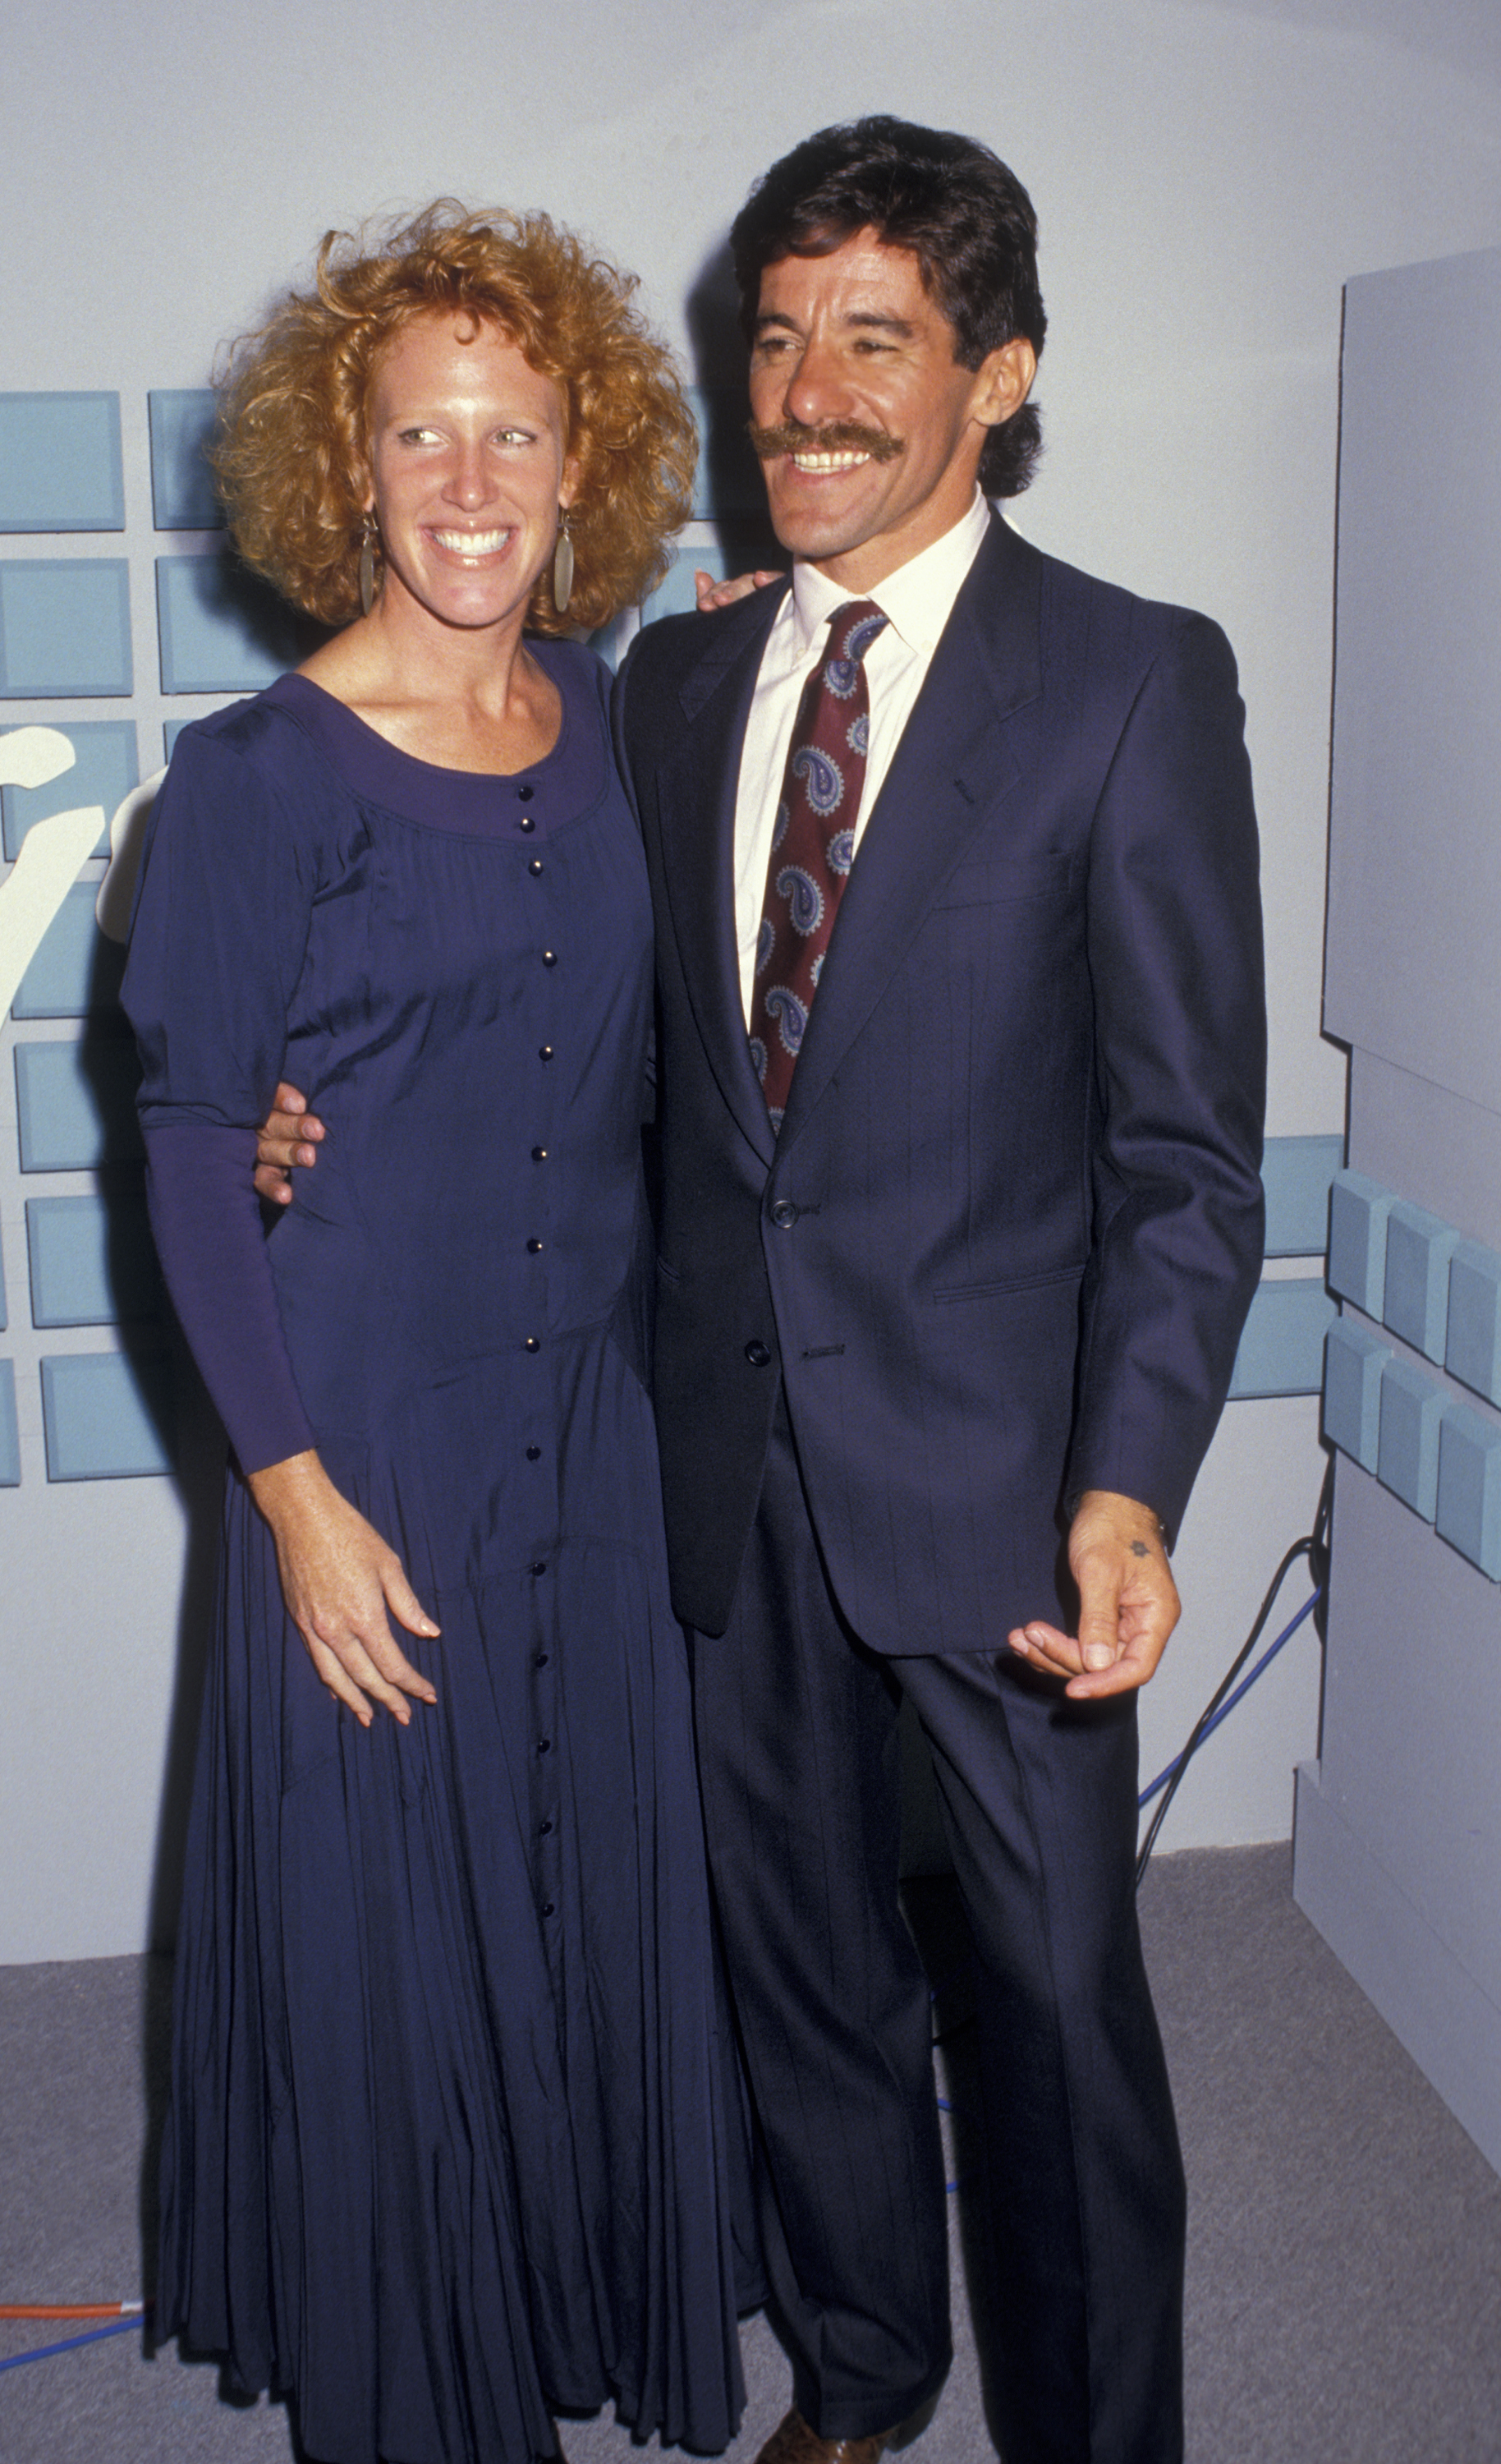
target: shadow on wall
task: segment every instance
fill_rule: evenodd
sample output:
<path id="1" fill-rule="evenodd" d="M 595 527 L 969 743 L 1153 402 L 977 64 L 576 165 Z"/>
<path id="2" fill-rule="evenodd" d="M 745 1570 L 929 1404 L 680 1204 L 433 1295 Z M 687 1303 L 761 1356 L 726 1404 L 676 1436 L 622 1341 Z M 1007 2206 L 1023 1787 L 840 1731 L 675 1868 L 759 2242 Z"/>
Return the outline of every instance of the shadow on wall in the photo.
<path id="1" fill-rule="evenodd" d="M 691 287 L 685 309 L 700 423 L 702 455 L 695 488 L 694 517 L 712 524 L 729 573 L 786 565 L 787 560 L 768 518 L 759 466 L 746 432 L 749 413 L 746 385 L 747 345 L 739 322 L 739 299 L 728 243 L 722 242 L 707 256 Z"/>

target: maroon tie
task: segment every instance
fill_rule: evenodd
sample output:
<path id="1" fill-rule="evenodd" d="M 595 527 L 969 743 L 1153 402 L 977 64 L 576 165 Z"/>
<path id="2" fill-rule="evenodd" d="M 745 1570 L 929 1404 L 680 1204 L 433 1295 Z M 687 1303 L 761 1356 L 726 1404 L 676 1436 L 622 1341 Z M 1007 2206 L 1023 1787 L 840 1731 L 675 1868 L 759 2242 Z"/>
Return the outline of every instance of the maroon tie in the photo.
<path id="1" fill-rule="evenodd" d="M 806 685 L 794 723 L 775 821 L 757 946 L 750 1027 L 750 1050 L 774 1130 L 780 1129 L 792 1078 L 844 886 L 850 872 L 866 767 L 869 719 L 864 654 L 888 619 L 872 601 L 859 601 L 842 605 L 832 617 L 825 657 Z"/>

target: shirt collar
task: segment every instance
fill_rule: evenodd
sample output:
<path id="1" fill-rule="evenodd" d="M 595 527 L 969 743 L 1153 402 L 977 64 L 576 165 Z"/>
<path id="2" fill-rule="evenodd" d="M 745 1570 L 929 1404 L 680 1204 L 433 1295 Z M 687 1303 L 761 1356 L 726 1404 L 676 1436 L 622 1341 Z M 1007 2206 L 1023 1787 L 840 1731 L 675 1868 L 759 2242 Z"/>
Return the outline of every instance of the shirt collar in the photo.
<path id="1" fill-rule="evenodd" d="M 986 536 L 991 518 L 989 504 L 977 486 L 969 509 L 952 528 L 865 594 L 881 609 L 904 643 L 919 655 L 930 657 L 952 609 L 954 602 Z M 837 609 L 857 594 L 799 559 L 793 567 L 794 634 L 799 658 L 811 652 L 817 634 Z"/>

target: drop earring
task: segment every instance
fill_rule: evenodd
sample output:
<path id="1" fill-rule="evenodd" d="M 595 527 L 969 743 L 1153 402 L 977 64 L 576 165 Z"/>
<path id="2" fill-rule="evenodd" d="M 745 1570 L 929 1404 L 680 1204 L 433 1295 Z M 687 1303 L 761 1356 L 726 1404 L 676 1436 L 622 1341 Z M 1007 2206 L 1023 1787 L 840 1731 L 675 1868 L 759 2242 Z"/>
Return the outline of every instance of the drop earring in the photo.
<path id="1" fill-rule="evenodd" d="M 555 610 L 560 616 L 566 612 L 571 598 L 575 569 L 575 553 L 570 534 L 570 510 L 565 507 L 560 510 L 553 564 L 552 585 Z"/>
<path id="2" fill-rule="evenodd" d="M 359 588 L 362 615 L 369 616 L 377 597 L 376 550 L 379 534 L 373 514 L 368 512 L 364 516 L 363 530 L 359 560 Z"/>

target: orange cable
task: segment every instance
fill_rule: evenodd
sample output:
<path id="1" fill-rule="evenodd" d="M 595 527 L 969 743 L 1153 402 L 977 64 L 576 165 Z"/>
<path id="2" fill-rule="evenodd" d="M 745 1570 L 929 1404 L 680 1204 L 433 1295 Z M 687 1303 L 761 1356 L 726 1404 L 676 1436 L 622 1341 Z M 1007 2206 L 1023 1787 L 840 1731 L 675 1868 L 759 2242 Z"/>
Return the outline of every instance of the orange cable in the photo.
<path id="1" fill-rule="evenodd" d="M 97 2304 L 0 2304 L 0 2320 L 78 2320 L 121 2318 L 140 2314 L 146 2307 L 141 2300 Z"/>

